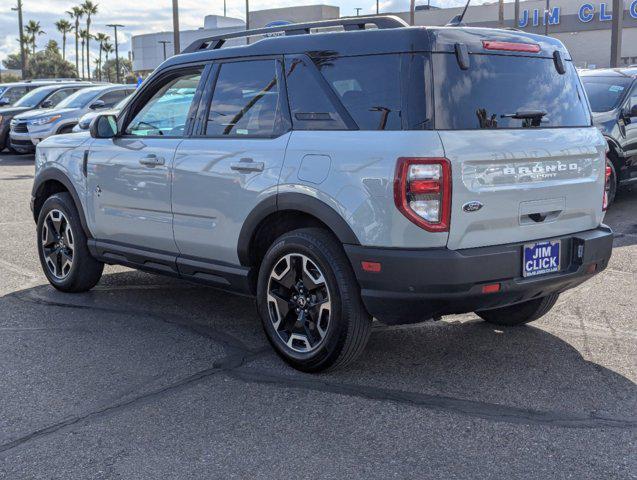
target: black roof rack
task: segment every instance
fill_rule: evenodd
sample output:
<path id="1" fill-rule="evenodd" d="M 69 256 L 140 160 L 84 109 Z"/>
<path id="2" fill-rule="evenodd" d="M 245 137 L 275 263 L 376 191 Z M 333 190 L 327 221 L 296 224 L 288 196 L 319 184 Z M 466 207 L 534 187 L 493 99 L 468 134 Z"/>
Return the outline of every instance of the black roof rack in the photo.
<path id="1" fill-rule="evenodd" d="M 310 34 L 312 29 L 341 26 L 347 31 L 358 30 L 364 30 L 368 24 L 374 25 L 379 29 L 384 29 L 399 28 L 409 26 L 403 20 L 395 16 L 359 16 L 357 17 L 348 17 L 331 20 L 327 20 L 303 23 L 299 23 L 266 28 L 248 30 L 236 32 L 232 32 L 221 35 L 208 37 L 197 40 L 184 49 L 181 53 L 190 53 L 203 50 L 213 50 L 221 48 L 228 39 L 283 32 L 286 35 L 299 35 Z"/>

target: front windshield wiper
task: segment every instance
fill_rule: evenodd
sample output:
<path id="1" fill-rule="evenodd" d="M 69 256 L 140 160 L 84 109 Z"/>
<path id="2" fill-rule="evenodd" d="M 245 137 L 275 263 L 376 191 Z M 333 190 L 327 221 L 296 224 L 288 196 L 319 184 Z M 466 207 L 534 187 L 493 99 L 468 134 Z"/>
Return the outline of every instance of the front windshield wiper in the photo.
<path id="1" fill-rule="evenodd" d="M 547 112 L 539 110 L 521 110 L 514 113 L 507 114 L 503 114 L 499 117 L 504 118 L 508 118 L 525 120 L 523 126 L 527 126 L 536 127 L 540 126 L 543 117 L 547 115 Z"/>

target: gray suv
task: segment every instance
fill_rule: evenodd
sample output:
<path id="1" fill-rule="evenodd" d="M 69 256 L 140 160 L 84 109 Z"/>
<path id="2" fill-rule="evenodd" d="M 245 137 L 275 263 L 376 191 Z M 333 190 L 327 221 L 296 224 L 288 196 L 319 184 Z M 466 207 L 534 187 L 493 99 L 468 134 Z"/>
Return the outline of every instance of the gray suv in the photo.
<path id="1" fill-rule="evenodd" d="M 20 153 L 28 153 L 34 151 L 37 144 L 47 137 L 58 134 L 71 132 L 73 128 L 85 113 L 93 111 L 106 110 L 111 108 L 133 92 L 136 88 L 131 85 L 108 85 L 103 85 L 87 87 L 71 95 L 52 108 L 40 110 L 34 110 L 17 115 L 11 120 L 9 138 L 10 147 Z"/>
<path id="2" fill-rule="evenodd" d="M 559 40 L 511 30 L 453 27 L 411 28 L 395 17 L 359 17 L 257 30 L 248 34 L 266 37 L 245 46 L 221 48 L 228 39 L 246 35 L 245 31 L 200 40 L 156 69 L 117 116 L 100 114 L 91 124 L 90 132 L 51 137 L 38 145 L 32 200 L 41 265 L 52 286 L 66 292 L 87 291 L 99 281 L 104 264 L 119 264 L 199 282 L 255 297 L 264 332 L 277 353 L 296 369 L 313 372 L 350 363 L 364 350 L 374 317 L 387 324 L 412 323 L 456 313 L 474 312 L 489 323 L 512 326 L 531 322 L 548 312 L 563 291 L 577 286 L 608 266 L 613 234 L 602 222 L 606 195 L 605 140 L 592 124 L 587 100 L 568 53 Z M 321 33 L 341 26 L 344 31 Z"/>

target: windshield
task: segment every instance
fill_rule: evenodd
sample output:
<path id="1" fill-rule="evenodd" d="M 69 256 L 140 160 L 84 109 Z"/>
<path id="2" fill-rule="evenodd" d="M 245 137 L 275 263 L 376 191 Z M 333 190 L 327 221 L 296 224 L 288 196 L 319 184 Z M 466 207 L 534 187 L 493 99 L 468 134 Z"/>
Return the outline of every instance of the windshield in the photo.
<path id="1" fill-rule="evenodd" d="M 585 89 L 593 112 L 606 112 L 615 109 L 619 104 L 623 97 L 624 93 L 629 87 L 632 81 L 632 78 L 613 76 L 615 77 L 583 76 L 582 81 Z"/>
<path id="2" fill-rule="evenodd" d="M 435 124 L 437 129 L 455 129 L 554 127 L 579 127 L 590 126 L 590 116 L 577 74 L 571 62 L 565 60 L 566 74 L 558 74 L 552 58 L 536 58 L 523 56 L 471 54 L 468 70 L 461 70 L 454 54 L 441 53 L 432 55 L 433 59 L 435 110 Z"/>
<path id="3" fill-rule="evenodd" d="M 84 108 L 95 96 L 103 91 L 102 89 L 94 90 L 96 89 L 89 88 L 83 89 L 71 95 L 64 100 L 59 103 L 56 108 Z"/>
<path id="4" fill-rule="evenodd" d="M 28 93 L 15 103 L 14 106 L 19 107 L 35 107 L 51 93 L 55 90 L 47 87 L 43 87 L 35 89 Z"/>

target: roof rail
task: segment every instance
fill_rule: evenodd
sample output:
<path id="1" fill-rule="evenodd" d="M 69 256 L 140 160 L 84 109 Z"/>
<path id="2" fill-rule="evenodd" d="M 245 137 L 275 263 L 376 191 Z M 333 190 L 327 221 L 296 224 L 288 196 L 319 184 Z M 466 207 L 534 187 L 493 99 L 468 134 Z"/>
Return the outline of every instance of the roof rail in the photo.
<path id="1" fill-rule="evenodd" d="M 297 35 L 310 34 L 311 29 L 339 26 L 343 26 L 345 31 L 360 30 L 364 30 L 368 24 L 376 25 L 377 29 L 388 29 L 405 27 L 409 25 L 397 16 L 359 16 L 357 17 L 348 17 L 336 19 L 302 23 L 298 23 L 273 27 L 233 32 L 215 36 L 208 37 L 197 40 L 184 49 L 181 53 L 190 53 L 203 50 L 212 50 L 221 48 L 228 39 L 283 32 L 285 36 L 292 35 Z"/>

